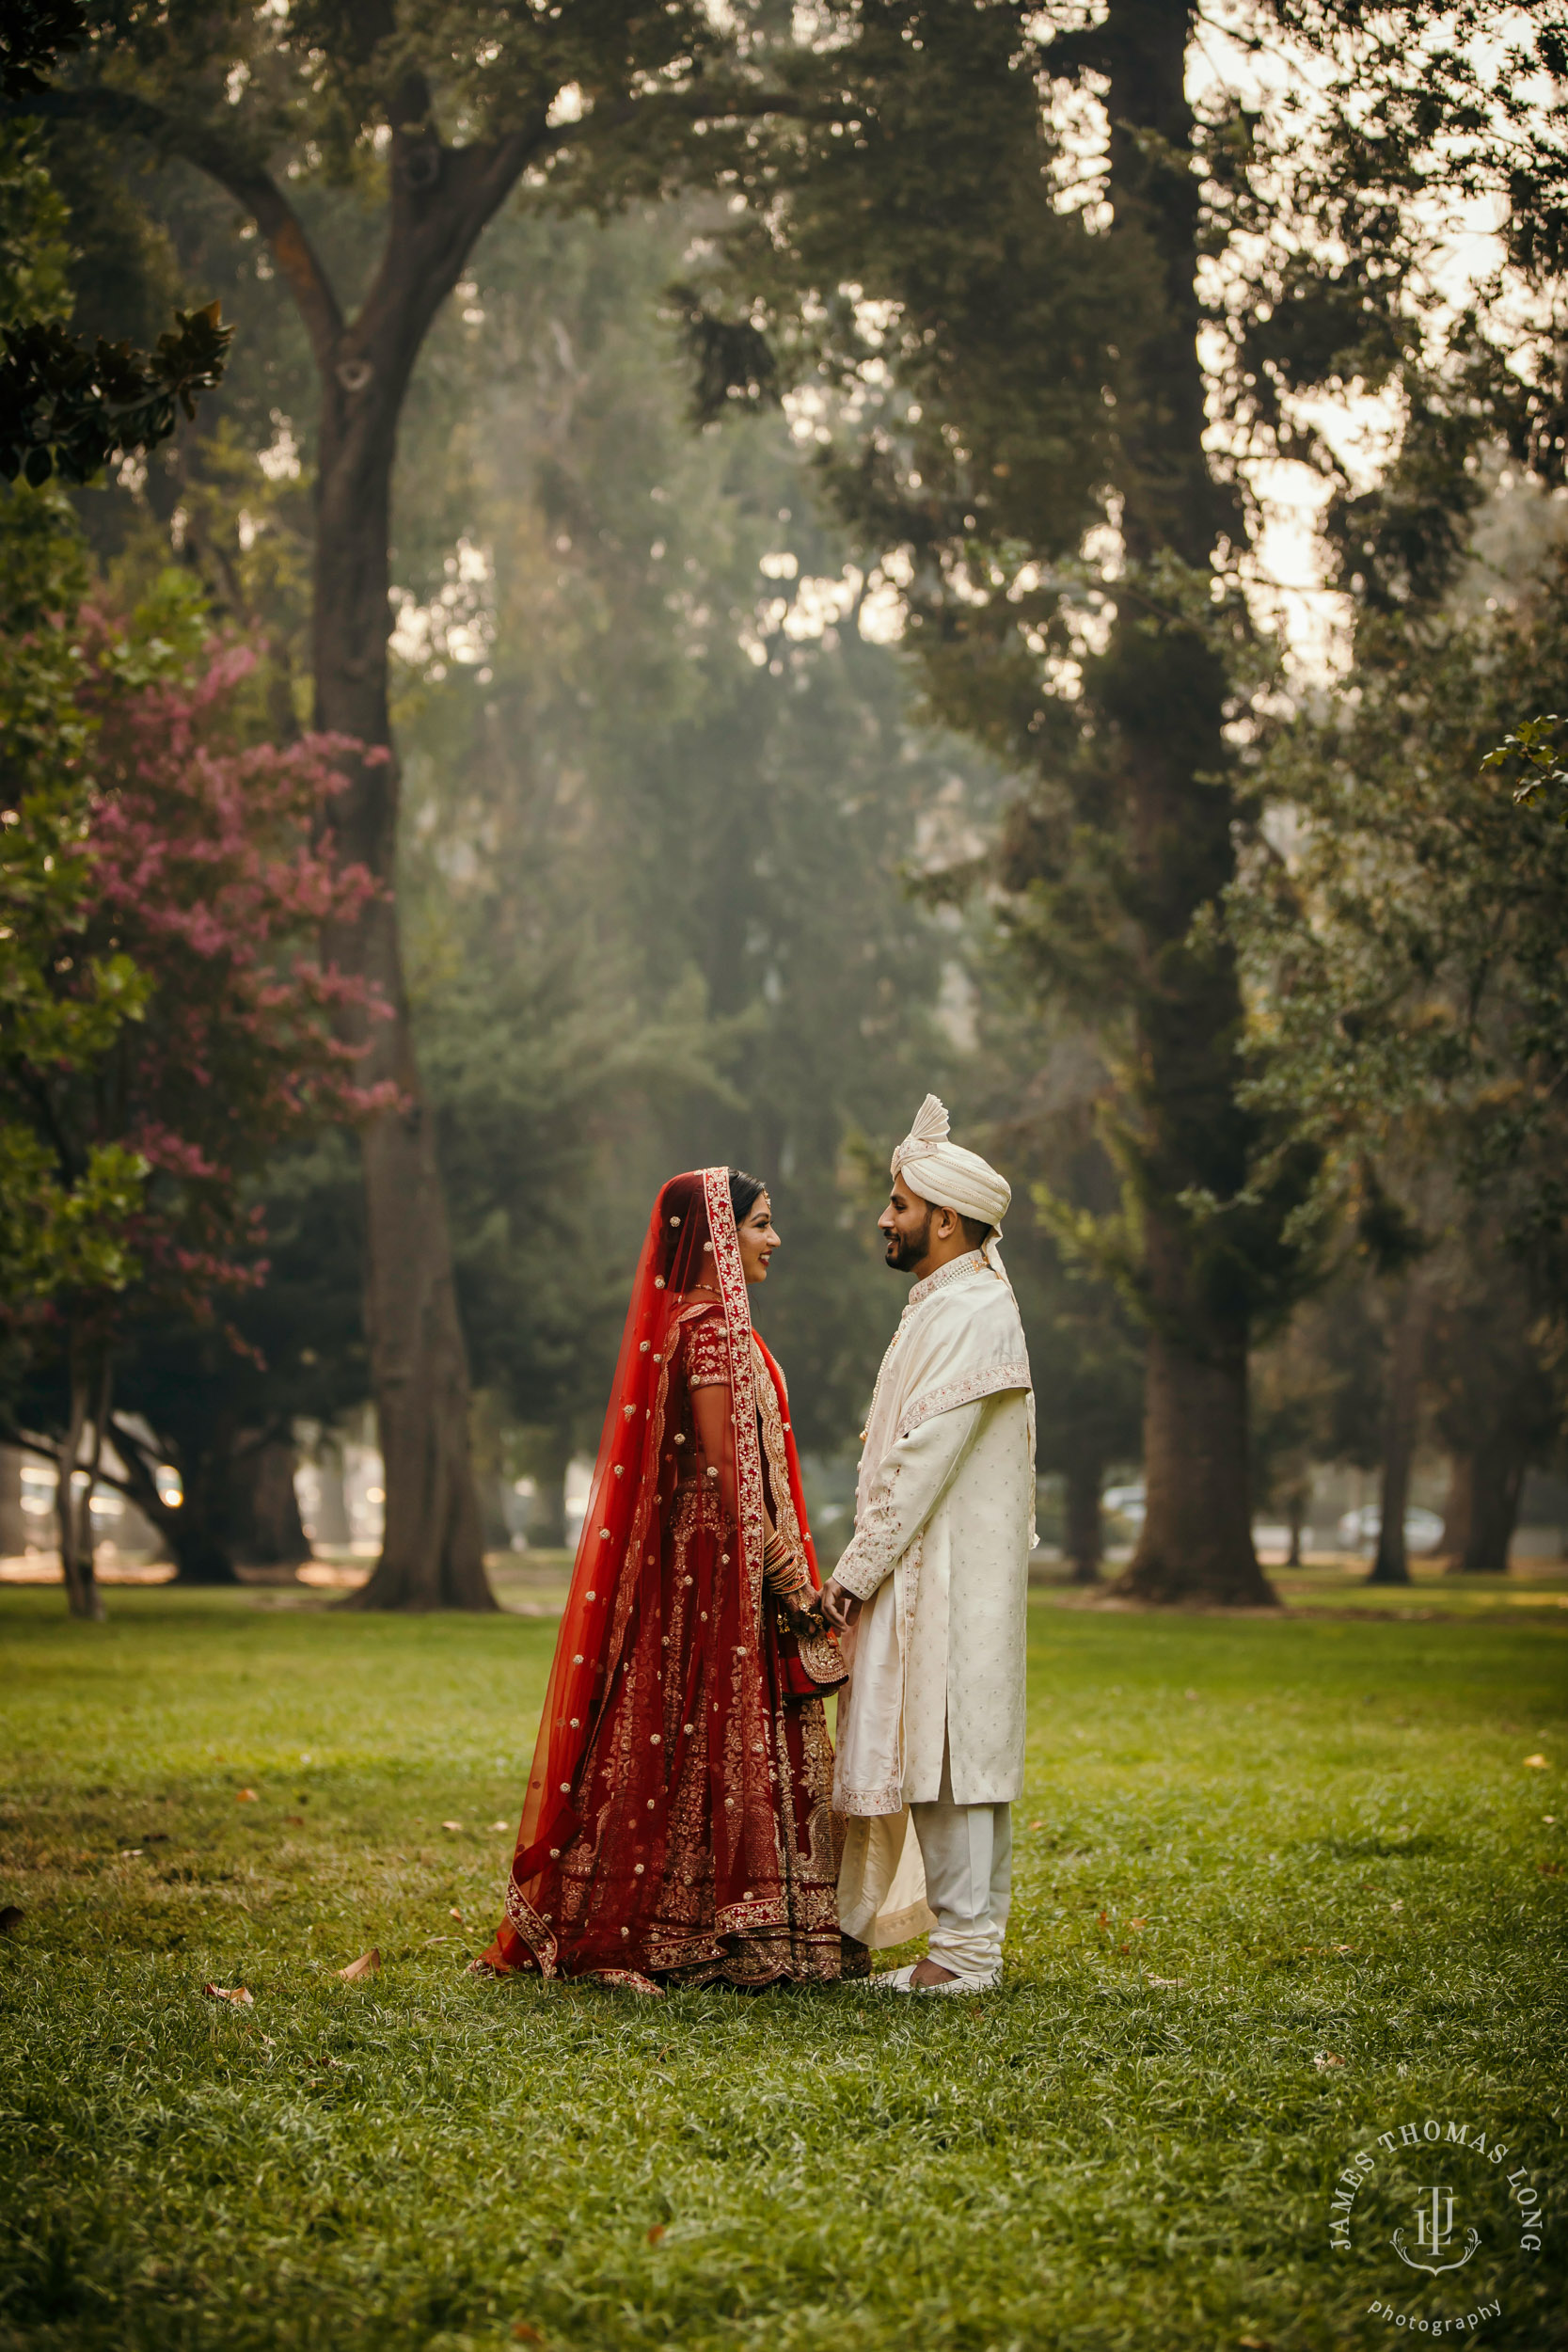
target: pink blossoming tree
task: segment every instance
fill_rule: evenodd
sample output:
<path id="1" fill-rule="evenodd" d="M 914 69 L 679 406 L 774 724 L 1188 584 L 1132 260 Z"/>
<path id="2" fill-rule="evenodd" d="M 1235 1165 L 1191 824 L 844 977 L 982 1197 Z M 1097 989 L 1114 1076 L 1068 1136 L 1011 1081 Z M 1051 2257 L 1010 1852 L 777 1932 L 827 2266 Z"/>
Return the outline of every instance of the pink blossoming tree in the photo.
<path id="1" fill-rule="evenodd" d="M 84 821 L 61 850 L 76 866 L 71 919 L 48 967 L 48 985 L 61 1006 L 99 999 L 105 970 L 122 973 L 128 1016 L 112 1027 L 62 1025 L 57 1048 L 40 1054 L 15 1037 L 0 1052 L 0 1118 L 51 1160 L 63 1195 L 110 1150 L 140 1178 L 118 1199 L 113 1246 L 50 1296 L 11 1313 L 60 1367 L 47 1432 L 29 1429 L 25 1441 L 56 1460 L 62 1559 L 72 1613 L 99 1615 L 88 1503 L 109 1437 L 124 1470 L 111 1479 L 165 1528 L 180 1561 L 180 1522 L 159 1497 L 157 1445 L 115 1406 L 116 1349 L 134 1318 L 161 1315 L 222 1325 L 227 1304 L 265 1279 L 265 1236 L 253 1185 L 277 1147 L 325 1124 L 355 1120 L 385 1105 L 394 1089 L 361 1084 L 362 1050 L 342 1040 L 343 1014 L 381 1011 L 369 984 L 322 961 L 322 929 L 354 923 L 378 885 L 337 852 L 332 823 L 345 745 L 317 735 L 282 748 L 241 741 L 236 693 L 257 658 L 245 644 L 212 644 L 194 661 L 87 610 L 76 627 L 91 779 Z"/>

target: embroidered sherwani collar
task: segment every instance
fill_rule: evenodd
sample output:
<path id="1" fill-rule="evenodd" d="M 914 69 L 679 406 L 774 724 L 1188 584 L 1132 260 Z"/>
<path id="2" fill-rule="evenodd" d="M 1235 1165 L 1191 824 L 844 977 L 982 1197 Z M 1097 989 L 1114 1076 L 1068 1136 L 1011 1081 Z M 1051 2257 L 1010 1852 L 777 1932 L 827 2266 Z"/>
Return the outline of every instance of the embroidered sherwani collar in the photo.
<path id="1" fill-rule="evenodd" d="M 983 1252 L 975 1249 L 941 1266 L 936 1272 L 914 1284 L 908 1296 L 907 1307 L 912 1308 L 942 1288 L 968 1274 L 987 1269 Z"/>

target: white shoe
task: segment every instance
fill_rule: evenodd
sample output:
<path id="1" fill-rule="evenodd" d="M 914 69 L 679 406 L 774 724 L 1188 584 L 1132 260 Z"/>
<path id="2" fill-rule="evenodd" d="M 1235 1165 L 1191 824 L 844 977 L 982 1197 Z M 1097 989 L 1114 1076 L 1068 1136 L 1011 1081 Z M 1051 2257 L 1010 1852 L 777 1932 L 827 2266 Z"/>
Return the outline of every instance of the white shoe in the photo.
<path id="1" fill-rule="evenodd" d="M 869 1980 L 873 1989 L 900 1994 L 942 1995 L 972 1994 L 994 1989 L 1000 1984 L 1000 1971 L 985 1979 L 972 1980 L 957 1977 L 933 1984 L 914 1983 L 913 1979 L 916 1963 L 873 1975 Z"/>

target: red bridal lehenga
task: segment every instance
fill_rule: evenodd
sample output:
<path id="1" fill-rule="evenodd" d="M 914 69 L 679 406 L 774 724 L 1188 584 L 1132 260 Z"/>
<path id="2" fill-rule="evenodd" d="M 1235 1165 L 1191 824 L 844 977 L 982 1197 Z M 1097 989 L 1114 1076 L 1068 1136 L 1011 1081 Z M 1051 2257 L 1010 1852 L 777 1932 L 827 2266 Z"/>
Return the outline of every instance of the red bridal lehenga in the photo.
<path id="1" fill-rule="evenodd" d="M 785 1610 L 818 1588 L 782 1373 L 752 1328 L 726 1168 L 674 1177 L 659 1193 L 641 1256 L 527 1792 L 501 1925 L 480 1967 L 582 1977 L 654 1993 L 663 1984 L 817 1982 L 866 1972 L 868 1955 L 840 1936 L 835 1890 L 841 1835 L 831 1807 L 832 1759 L 820 1691 L 845 1676 L 832 1636 L 796 1636 Z M 723 1459 L 705 1456 L 692 1391 L 722 1385 L 731 1392 Z"/>

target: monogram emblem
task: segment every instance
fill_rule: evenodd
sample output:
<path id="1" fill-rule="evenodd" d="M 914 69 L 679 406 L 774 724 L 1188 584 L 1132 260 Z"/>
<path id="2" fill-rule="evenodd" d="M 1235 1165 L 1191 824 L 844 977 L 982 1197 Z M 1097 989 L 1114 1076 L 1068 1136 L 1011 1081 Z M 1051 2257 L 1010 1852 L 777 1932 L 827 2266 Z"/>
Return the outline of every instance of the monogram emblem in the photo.
<path id="1" fill-rule="evenodd" d="M 1405 2229 L 1395 2230 L 1390 2242 L 1405 2265 L 1433 2276 L 1460 2268 L 1471 2259 L 1480 2242 L 1480 2233 L 1473 2227 L 1466 2230 L 1465 2249 L 1449 2260 L 1420 2258 L 1424 2255 L 1438 2257 L 1450 2252 L 1455 2243 L 1454 2219 L 1454 2193 L 1448 2185 L 1421 2185 L 1415 2213 L 1417 2252 L 1407 2250 Z"/>

